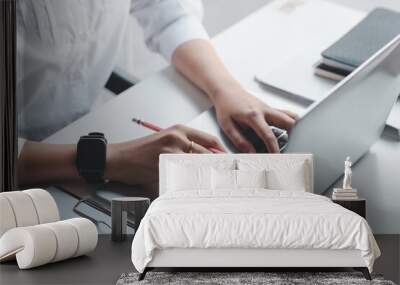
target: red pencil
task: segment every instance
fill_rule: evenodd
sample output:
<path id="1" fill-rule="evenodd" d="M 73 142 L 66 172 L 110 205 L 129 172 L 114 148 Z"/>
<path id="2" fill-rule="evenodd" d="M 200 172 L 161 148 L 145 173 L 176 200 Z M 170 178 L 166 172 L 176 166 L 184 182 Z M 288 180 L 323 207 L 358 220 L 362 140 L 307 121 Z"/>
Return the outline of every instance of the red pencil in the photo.
<path id="1" fill-rule="evenodd" d="M 141 119 L 132 118 L 132 121 L 147 128 L 152 130 L 158 132 L 162 130 L 163 129 L 155 125 L 145 121 L 139 120 Z"/>
<path id="2" fill-rule="evenodd" d="M 159 132 L 163 129 L 153 124 L 139 119 L 133 118 L 132 117 L 132 121 L 142 126 L 157 132 Z M 211 148 L 207 148 L 214 153 L 224 153 L 224 152 L 216 148 L 209 147 Z"/>

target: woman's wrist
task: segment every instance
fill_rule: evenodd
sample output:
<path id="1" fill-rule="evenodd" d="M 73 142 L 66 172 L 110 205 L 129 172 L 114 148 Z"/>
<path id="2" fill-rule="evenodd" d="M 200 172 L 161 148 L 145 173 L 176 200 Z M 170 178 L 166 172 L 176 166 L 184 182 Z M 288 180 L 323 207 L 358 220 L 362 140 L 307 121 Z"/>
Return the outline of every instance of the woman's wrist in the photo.
<path id="1" fill-rule="evenodd" d="M 244 90 L 240 84 L 235 79 L 231 78 L 228 78 L 224 80 L 218 80 L 218 83 L 214 84 L 210 89 L 209 87 L 208 97 L 212 100 L 214 104 L 221 99 L 225 99 L 231 95 L 229 94 L 239 94 L 243 92 Z"/>
<path id="2" fill-rule="evenodd" d="M 106 165 L 105 170 L 104 177 L 106 180 L 117 181 L 118 179 L 117 177 L 120 153 L 119 148 L 119 144 L 108 144 L 107 146 L 106 159 Z"/>

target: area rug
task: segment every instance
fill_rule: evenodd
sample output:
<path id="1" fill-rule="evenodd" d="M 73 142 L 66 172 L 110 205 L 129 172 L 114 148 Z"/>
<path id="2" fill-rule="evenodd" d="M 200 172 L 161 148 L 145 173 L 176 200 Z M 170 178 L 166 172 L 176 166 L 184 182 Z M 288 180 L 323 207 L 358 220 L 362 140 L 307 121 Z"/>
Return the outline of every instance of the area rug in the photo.
<path id="1" fill-rule="evenodd" d="M 122 274 L 116 284 L 119 285 L 132 285 L 137 284 L 141 285 L 152 284 L 162 285 L 166 284 L 175 285 L 193 284 L 234 285 L 238 284 L 243 285 L 251 284 L 282 285 L 312 284 L 345 285 L 371 284 L 376 285 L 396 285 L 391 281 L 386 280 L 380 275 L 372 275 L 373 281 L 366 280 L 360 272 L 319 272 L 315 273 L 311 272 L 148 272 L 144 280 L 138 282 L 138 273 L 132 273 Z"/>

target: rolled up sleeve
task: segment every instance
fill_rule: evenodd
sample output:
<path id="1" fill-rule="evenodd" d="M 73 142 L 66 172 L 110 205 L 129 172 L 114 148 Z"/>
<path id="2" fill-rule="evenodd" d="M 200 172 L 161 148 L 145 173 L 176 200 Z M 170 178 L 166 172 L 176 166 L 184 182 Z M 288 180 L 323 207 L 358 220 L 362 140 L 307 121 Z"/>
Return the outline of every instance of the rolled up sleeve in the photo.
<path id="1" fill-rule="evenodd" d="M 132 0 L 132 7 L 131 11 L 143 28 L 146 45 L 152 50 L 161 54 L 170 62 L 176 48 L 186 42 L 195 39 L 210 39 L 201 22 L 203 14 L 203 8 L 200 0 Z"/>

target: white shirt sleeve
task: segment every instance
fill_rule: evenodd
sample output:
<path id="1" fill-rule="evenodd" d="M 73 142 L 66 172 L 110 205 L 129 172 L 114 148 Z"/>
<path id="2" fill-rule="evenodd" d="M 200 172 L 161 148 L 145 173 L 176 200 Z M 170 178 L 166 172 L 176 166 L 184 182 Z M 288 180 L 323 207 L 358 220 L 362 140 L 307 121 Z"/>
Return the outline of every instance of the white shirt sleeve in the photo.
<path id="1" fill-rule="evenodd" d="M 144 31 L 145 42 L 150 49 L 163 55 L 170 62 L 173 54 L 173 53 L 178 46 L 188 41 L 195 39 L 210 39 L 201 22 L 203 14 L 203 8 L 201 0 L 132 0 L 132 7 L 131 11 L 142 27 Z"/>

